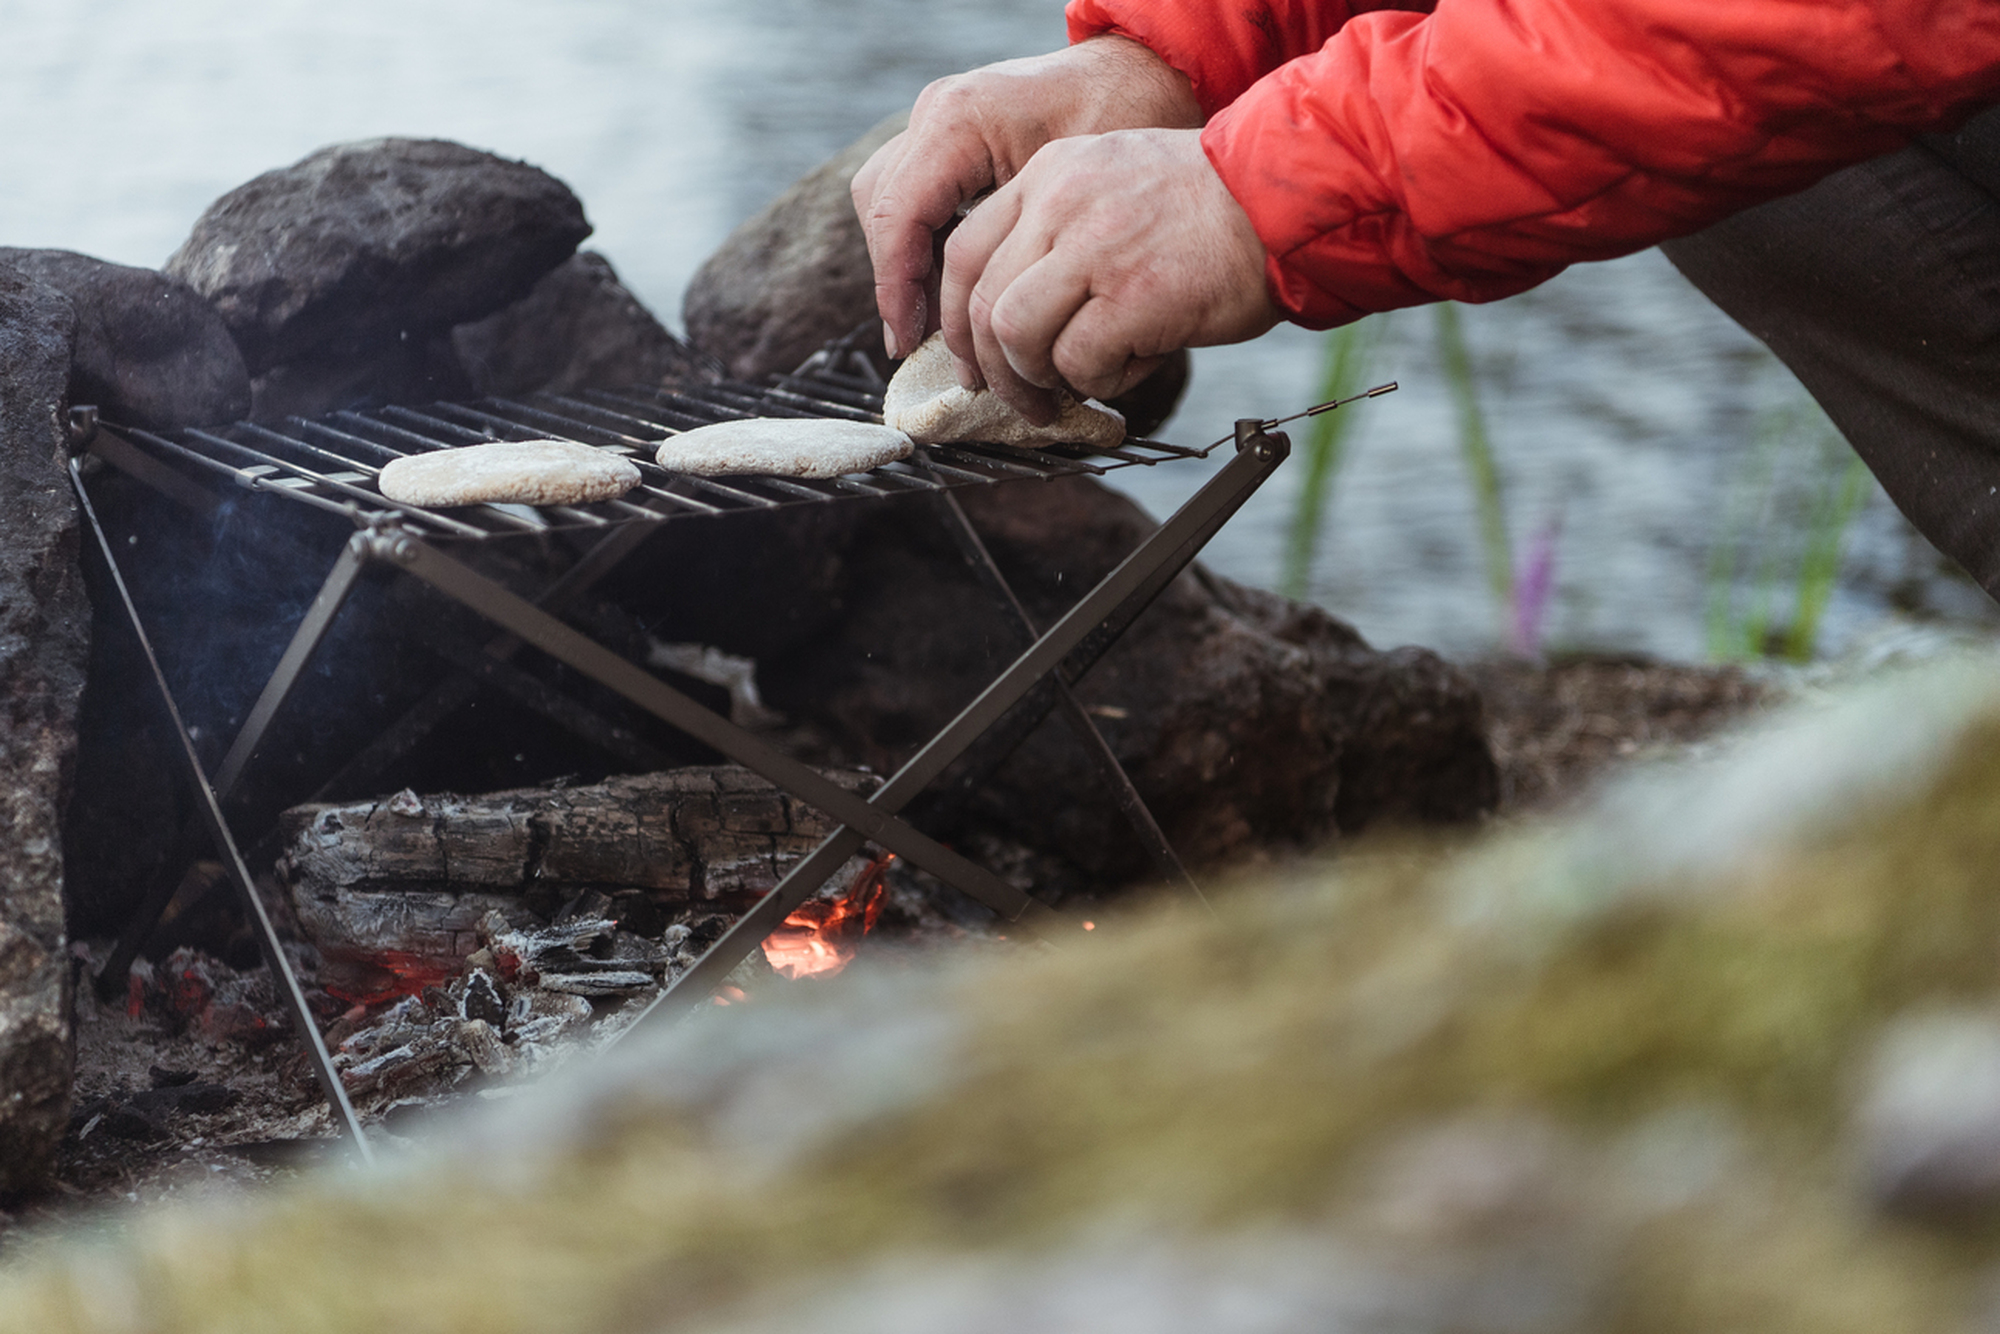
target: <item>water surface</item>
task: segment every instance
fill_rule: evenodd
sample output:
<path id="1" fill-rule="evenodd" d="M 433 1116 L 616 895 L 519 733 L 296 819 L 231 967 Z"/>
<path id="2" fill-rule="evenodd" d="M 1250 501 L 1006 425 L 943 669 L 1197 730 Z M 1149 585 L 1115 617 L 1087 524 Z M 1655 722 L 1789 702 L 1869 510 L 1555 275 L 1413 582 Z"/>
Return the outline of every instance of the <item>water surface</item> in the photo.
<path id="1" fill-rule="evenodd" d="M 185 0 L 0 0 L 13 58 L 0 94 L 0 244 L 68 247 L 126 263 L 159 265 L 218 193 L 328 142 L 390 134 L 452 138 L 545 166 L 577 190 L 598 230 L 592 242 L 671 326 L 689 275 L 737 222 L 942 73 L 1062 44 L 1061 6 L 1053 0 L 760 0 L 721 6 L 680 0 Z M 1707 650 L 1712 557 L 1731 513 L 1754 513 L 1762 491 L 1743 479 L 1761 421 L 1800 393 L 1774 361 L 1651 253 L 1573 271 L 1534 293 L 1466 313 L 1516 544 L 1555 530 L 1555 592 L 1545 643 L 1699 657 Z M 1477 522 L 1425 311 L 1393 317 L 1374 364 L 1403 391 L 1361 407 L 1307 591 L 1379 642 L 1422 642 L 1465 653 L 1493 646 L 1502 627 L 1482 565 Z M 1935 572 L 1936 559 L 1871 488 L 1825 626 L 1824 645 L 1837 649 L 1869 634 L 1896 602 L 1984 617 L 1983 599 Z M 1319 375 L 1321 336 L 1286 328 L 1245 347 L 1200 352 L 1192 394 L 1163 437 L 1204 444 L 1241 415 L 1274 415 L 1307 405 Z M 1301 469 L 1289 465 L 1210 548 L 1211 564 L 1250 583 L 1275 584 Z M 1120 480 L 1156 513 L 1172 508 L 1199 480 L 1199 469 L 1179 465 Z M 1749 551 L 1750 584 L 1768 583 L 1774 607 L 1789 606 L 1788 571 Z M 1811 461 L 1781 457 L 1776 475 L 1797 486 Z M 1771 547 L 1786 525 L 1759 521 Z"/>

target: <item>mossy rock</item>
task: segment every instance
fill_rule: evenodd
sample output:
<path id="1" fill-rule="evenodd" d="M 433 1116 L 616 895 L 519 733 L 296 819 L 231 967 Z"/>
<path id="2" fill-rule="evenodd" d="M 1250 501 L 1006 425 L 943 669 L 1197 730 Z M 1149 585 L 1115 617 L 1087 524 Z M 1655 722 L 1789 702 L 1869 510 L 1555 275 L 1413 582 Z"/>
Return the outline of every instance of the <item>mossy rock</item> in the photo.
<path id="1" fill-rule="evenodd" d="M 1383 843 L 1218 894 L 1216 917 L 1166 905 L 1110 921 L 1070 948 L 955 956 L 928 970 L 881 966 L 712 1013 L 508 1107 L 462 1121 L 374 1174 L 335 1171 L 236 1205 L 160 1210 L 102 1238 L 41 1243 L 0 1277 L 0 1330 L 733 1330 L 1166 1330 L 1928 1331 L 1988 1328 L 2000 1191 L 1964 1190 L 1947 1213 L 1917 1217 L 1867 1169 L 1878 1146 L 1864 1114 L 1885 1037 L 1939 1014 L 1994 1028 L 2000 1001 L 2000 668 L 1985 663 L 1929 669 L 1788 718 L 1719 758 L 1629 784 L 1561 824 L 1500 830 L 1455 844 Z"/>

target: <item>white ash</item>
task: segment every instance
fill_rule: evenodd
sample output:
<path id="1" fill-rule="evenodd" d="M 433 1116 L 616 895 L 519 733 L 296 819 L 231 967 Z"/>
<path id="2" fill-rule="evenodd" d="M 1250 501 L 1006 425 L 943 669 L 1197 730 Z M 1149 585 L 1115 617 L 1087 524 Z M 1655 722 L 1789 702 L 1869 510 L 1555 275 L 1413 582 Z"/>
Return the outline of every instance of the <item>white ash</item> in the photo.
<path id="1" fill-rule="evenodd" d="M 764 703 L 755 680 L 756 662 L 752 658 L 730 654 L 712 646 L 689 643 L 666 643 L 648 636 L 647 666 L 675 671 L 689 677 L 723 687 L 730 692 L 730 715 L 732 723 L 748 728 L 781 726 L 785 718 Z"/>

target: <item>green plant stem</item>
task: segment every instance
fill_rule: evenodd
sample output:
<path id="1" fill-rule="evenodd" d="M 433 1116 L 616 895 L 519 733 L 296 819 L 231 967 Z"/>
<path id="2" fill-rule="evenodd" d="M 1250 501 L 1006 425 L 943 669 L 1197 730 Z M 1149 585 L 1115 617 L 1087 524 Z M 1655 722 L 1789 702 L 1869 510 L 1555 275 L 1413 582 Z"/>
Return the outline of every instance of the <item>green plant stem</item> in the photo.
<path id="1" fill-rule="evenodd" d="M 1838 579 L 1846 535 L 1873 482 L 1865 465 L 1849 451 L 1830 422 L 1803 400 L 1761 414 L 1751 453 L 1733 484 L 1708 562 L 1708 644 L 1711 657 L 1728 662 L 1774 657 L 1806 662 L 1815 652 L 1824 613 Z M 1789 623 L 1774 624 L 1782 587 L 1790 585 L 1793 605 Z"/>
<path id="2" fill-rule="evenodd" d="M 1332 484 L 1344 460 L 1346 440 L 1353 417 L 1336 410 L 1311 418 L 1302 451 L 1303 475 L 1287 539 L 1280 590 L 1288 597 L 1301 598 L 1305 595 L 1330 500 Z M 1340 327 L 1329 336 L 1323 374 L 1315 401 L 1324 402 L 1350 397 L 1360 389 L 1372 350 L 1380 335 L 1385 316 Z"/>
<path id="3" fill-rule="evenodd" d="M 1434 307 L 1438 353 L 1458 417 L 1460 447 L 1467 466 L 1478 515 L 1488 582 L 1503 619 L 1509 621 L 1514 599 L 1513 556 L 1507 531 L 1498 470 L 1477 395 L 1476 377 L 1455 303 L 1441 302 Z"/>
<path id="4" fill-rule="evenodd" d="M 1801 563 L 1795 612 L 1785 643 L 1785 657 L 1796 662 L 1809 661 L 1816 646 L 1820 623 L 1838 576 L 1847 530 L 1866 496 L 1871 475 L 1865 463 L 1857 456 L 1851 457 L 1840 478 L 1836 492 L 1818 506 Z"/>

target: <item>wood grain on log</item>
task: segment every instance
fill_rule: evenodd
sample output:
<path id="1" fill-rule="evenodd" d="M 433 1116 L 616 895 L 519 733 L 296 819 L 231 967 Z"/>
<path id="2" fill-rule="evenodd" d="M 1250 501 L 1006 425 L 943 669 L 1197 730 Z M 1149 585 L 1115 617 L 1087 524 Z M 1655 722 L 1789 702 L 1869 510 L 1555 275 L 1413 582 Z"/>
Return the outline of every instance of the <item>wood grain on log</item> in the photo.
<path id="1" fill-rule="evenodd" d="M 463 957 L 476 947 L 476 925 L 489 910 L 518 915 L 534 900 L 544 906 L 593 890 L 615 895 L 635 889 L 660 906 L 741 907 L 773 886 L 788 867 L 838 826 L 829 817 L 738 766 L 684 768 L 572 788 L 515 789 L 476 796 L 404 794 L 371 802 L 296 806 L 281 818 L 285 849 L 277 866 L 306 933 L 319 945 L 342 953 L 400 951 L 435 957 Z M 871 774 L 836 770 L 827 776 L 847 790 L 866 793 L 879 781 Z"/>

